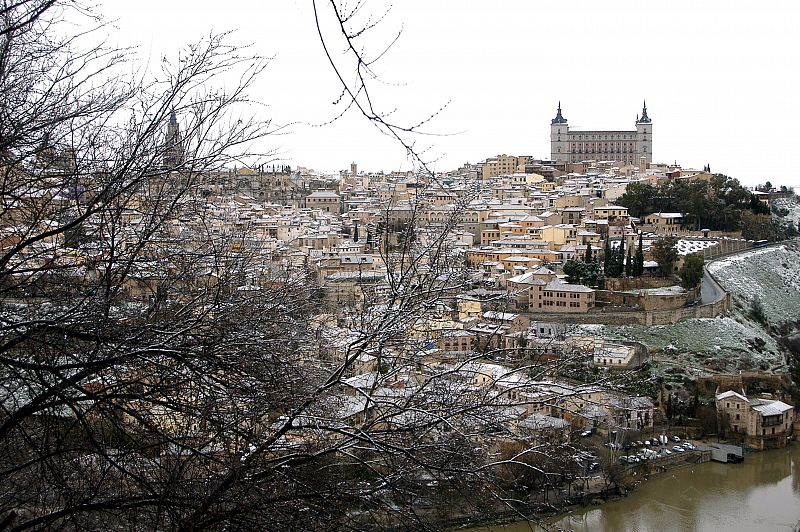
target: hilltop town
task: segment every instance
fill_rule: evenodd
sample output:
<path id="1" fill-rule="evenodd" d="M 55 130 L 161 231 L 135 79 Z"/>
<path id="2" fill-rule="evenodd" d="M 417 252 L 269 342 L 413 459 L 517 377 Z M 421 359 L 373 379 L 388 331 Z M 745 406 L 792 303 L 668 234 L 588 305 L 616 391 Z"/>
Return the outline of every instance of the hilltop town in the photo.
<path id="1" fill-rule="evenodd" d="M 50 393 L 50 379 L 39 371 L 61 372 L 80 351 L 97 352 L 103 362 L 82 361 L 71 385 L 77 404 L 70 410 L 46 410 L 47 416 L 82 422 L 107 438 L 148 442 L 148 450 L 132 468 L 141 475 L 166 460 L 200 453 L 205 469 L 228 456 L 269 470 L 295 454 L 349 456 L 345 449 L 357 445 L 360 484 L 345 484 L 358 501 L 381 496 L 390 460 L 414 458 L 404 481 L 421 487 L 410 496 L 394 493 L 393 504 L 419 510 L 433 486 L 442 486 L 460 506 L 463 482 L 490 483 L 540 505 L 558 485 L 588 487 L 593 474 L 622 487 L 614 454 L 648 434 L 664 433 L 680 422 L 683 435 L 719 432 L 757 449 L 784 446 L 794 432 L 793 387 L 784 363 L 750 364 L 747 376 L 728 374 L 726 365 L 693 359 L 694 382 L 664 366 L 664 352 L 677 359 L 676 346 L 655 345 L 646 331 L 741 313 L 770 326 L 757 296 L 732 297 L 721 267 L 706 268 L 713 259 L 738 255 L 796 235 L 797 200 L 792 190 L 767 184 L 751 191 L 725 175 L 652 162 L 652 122 L 644 107 L 633 132 L 570 132 L 560 106 L 551 125 L 553 152 L 548 159 L 503 154 L 447 172 L 362 172 L 355 164 L 335 175 L 278 164 L 190 170 L 178 115 L 170 114 L 154 175 L 141 179 L 101 209 L 93 208 L 109 190 L 96 175 L 82 174 L 76 152 L 63 145 L 42 146 L 31 161 L 5 167 L 20 186 L 3 191 L 2 248 L 7 258 L 3 305 L 21 340 L 11 350 L 20 361 L 30 356 L 29 323 L 78 323 L 32 373 L 6 374 L 5 404 L 32 405 Z M 96 337 L 93 326 L 112 322 L 120 339 Z M 752 351 L 782 352 L 775 339 L 761 340 Z M 489 470 L 492 478 L 454 475 L 454 469 Z M 197 366 L 173 354 L 200 350 Z M 462 507 L 450 515 L 471 515 L 472 509 Z M 31 406 L 36 424 L 45 412 Z M 546 471 L 521 474 L 518 467 Z M 89 461 L 77 469 L 92 471 Z"/>
<path id="2" fill-rule="evenodd" d="M 800 392 L 800 200 L 785 174 L 790 110 L 778 93 L 769 103 L 782 114 L 767 140 L 745 124 L 764 121 L 758 90 L 723 91 L 743 56 L 727 43 L 740 39 L 739 25 L 726 23 L 713 48 L 677 7 L 645 18 L 615 9 L 609 22 L 631 26 L 646 37 L 634 72 L 670 72 L 684 82 L 650 84 L 644 101 L 638 83 L 603 83 L 608 66 L 554 23 L 526 31 L 543 13 L 533 4 L 459 6 L 458 25 L 437 24 L 454 6 L 333 0 L 241 6 L 181 1 L 164 4 L 20 0 L 3 3 L 0 35 L 0 530 L 446 530 L 516 521 L 561 529 L 555 513 L 623 498 L 646 479 L 662 474 L 626 500 L 668 519 L 652 526 L 626 512 L 619 528 L 697 528 L 702 513 L 714 527 L 742 518 L 738 500 L 716 490 L 720 471 L 751 486 L 778 485 L 768 498 L 788 508 L 786 475 L 796 457 Z M 517 68 L 550 49 L 555 41 L 576 47 L 558 62 L 605 88 L 585 93 L 580 84 L 541 83 L 541 68 Z M 664 479 L 683 501 L 696 467 L 708 474 L 711 507 L 691 496 L 686 509 L 670 498 L 641 506 L 635 499 Z M 547 16 L 585 22 L 598 52 L 619 46 L 613 34 L 594 31 L 607 9 L 575 11 L 560 3 Z M 763 23 L 761 44 L 786 51 L 773 10 L 750 9 L 744 28 Z M 700 49 L 722 67 L 696 73 Z M 718 14 L 693 11 L 692 22 L 700 29 Z M 511 85 L 485 74 L 520 71 Z M 747 507 L 751 523 L 772 523 Z M 764 67 L 779 74 L 783 56 Z M 686 127 L 714 126 L 714 135 Z"/>

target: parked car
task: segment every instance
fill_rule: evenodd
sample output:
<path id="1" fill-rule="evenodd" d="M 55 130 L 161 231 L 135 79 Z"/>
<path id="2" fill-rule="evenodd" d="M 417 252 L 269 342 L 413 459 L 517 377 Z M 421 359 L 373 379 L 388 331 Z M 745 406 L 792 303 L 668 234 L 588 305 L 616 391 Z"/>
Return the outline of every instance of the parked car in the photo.
<path id="1" fill-rule="evenodd" d="M 687 450 L 695 450 L 696 448 L 693 444 L 689 442 L 686 442 L 681 445 Z"/>
<path id="2" fill-rule="evenodd" d="M 680 442 L 681 440 L 677 435 L 673 435 L 671 439 L 672 439 L 673 442 Z"/>
<path id="3" fill-rule="evenodd" d="M 651 444 L 650 440 L 645 440 L 643 443 L 643 445 L 648 446 Z"/>
<path id="4" fill-rule="evenodd" d="M 672 450 L 676 452 L 685 452 L 685 449 L 682 447 L 678 445 L 674 445 L 676 446 L 673 446 Z"/>
<path id="5" fill-rule="evenodd" d="M 591 430 L 587 430 L 580 433 L 581 438 L 582 437 L 588 437 L 592 435 L 592 431 Z"/>
<path id="6" fill-rule="evenodd" d="M 666 456 L 668 456 L 672 454 L 672 453 L 673 452 L 668 449 L 663 449 L 663 454 Z"/>

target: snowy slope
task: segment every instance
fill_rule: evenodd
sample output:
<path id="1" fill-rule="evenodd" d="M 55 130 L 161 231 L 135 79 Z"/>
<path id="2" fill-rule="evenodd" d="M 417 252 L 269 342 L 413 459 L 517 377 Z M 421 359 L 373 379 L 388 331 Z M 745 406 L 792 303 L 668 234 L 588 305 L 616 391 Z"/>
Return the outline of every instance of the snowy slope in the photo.
<path id="1" fill-rule="evenodd" d="M 800 218 L 800 204 L 796 196 L 792 198 L 781 198 L 777 199 L 772 202 L 773 210 L 782 209 L 786 209 L 790 212 L 784 217 L 776 216 L 776 219 L 785 221 L 790 219 L 796 226 Z"/>
<path id="2" fill-rule="evenodd" d="M 755 296 L 760 299 L 769 323 L 775 325 L 785 321 L 800 319 L 800 250 L 796 241 L 789 244 L 755 250 L 711 263 L 708 268 L 718 279 L 724 288 L 731 292 L 734 304 L 746 312 Z"/>
<path id="3" fill-rule="evenodd" d="M 751 251 L 711 263 L 709 267 L 725 289 L 731 292 L 733 307 L 729 315 L 711 319 L 694 319 L 671 325 L 650 327 L 642 326 L 592 326 L 586 328 L 586 333 L 641 341 L 651 349 L 654 372 L 679 380 L 685 376 L 753 370 L 768 371 L 780 371 L 785 361 L 775 341 L 761 325 L 748 317 L 752 299 L 758 295 L 769 323 L 775 326 L 785 321 L 800 319 L 800 248 L 796 242 Z"/>

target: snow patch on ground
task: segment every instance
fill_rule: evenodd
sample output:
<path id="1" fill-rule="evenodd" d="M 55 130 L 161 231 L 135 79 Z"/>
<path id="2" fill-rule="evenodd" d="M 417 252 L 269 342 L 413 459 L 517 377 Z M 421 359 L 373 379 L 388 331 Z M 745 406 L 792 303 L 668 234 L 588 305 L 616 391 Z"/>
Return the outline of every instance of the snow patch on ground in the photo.
<path id="1" fill-rule="evenodd" d="M 760 300 L 766 317 L 770 324 L 775 325 L 800 318 L 800 250 L 797 241 L 779 246 L 761 249 L 732 257 L 710 264 L 709 269 L 718 279 L 725 290 L 731 292 L 734 306 L 746 315 L 756 297 Z"/>
<path id="2" fill-rule="evenodd" d="M 779 216 L 775 216 L 776 220 L 785 221 L 791 220 L 796 226 L 800 220 L 800 204 L 796 196 L 791 198 L 778 198 L 773 201 L 772 202 L 773 211 L 780 209 L 785 209 L 789 211 L 788 215 L 784 217 Z"/>
<path id="3" fill-rule="evenodd" d="M 736 263 L 744 261 L 748 261 L 759 255 L 769 254 L 778 249 L 784 249 L 784 246 L 773 248 L 762 248 L 749 251 L 734 255 L 721 260 L 715 261 L 708 265 L 708 268 L 711 273 L 716 275 L 719 271 L 724 270 Z"/>
<path id="4" fill-rule="evenodd" d="M 796 241 L 778 246 L 753 250 L 711 263 L 709 268 L 732 297 L 732 311 L 725 316 L 687 320 L 674 325 L 648 326 L 582 326 L 585 334 L 638 341 L 650 348 L 654 373 L 679 380 L 685 377 L 742 371 L 781 371 L 785 363 L 785 358 L 776 342 L 761 325 L 750 318 L 749 313 L 753 299 L 758 296 L 767 319 L 773 325 L 800 318 L 800 248 Z"/>
<path id="5" fill-rule="evenodd" d="M 650 349 L 655 372 L 661 374 L 671 371 L 689 376 L 707 375 L 713 373 L 758 370 L 767 371 L 776 369 L 785 362 L 776 343 L 759 325 L 744 318 L 742 323 L 730 316 L 715 318 L 693 319 L 674 324 L 650 327 L 644 326 L 607 326 L 603 335 L 642 342 Z"/>

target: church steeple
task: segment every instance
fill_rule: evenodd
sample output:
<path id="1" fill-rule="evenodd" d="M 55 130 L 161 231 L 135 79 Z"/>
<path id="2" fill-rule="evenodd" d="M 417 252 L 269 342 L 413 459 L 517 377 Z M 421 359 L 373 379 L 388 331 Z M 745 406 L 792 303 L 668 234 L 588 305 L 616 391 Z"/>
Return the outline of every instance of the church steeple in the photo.
<path id="1" fill-rule="evenodd" d="M 562 115 L 561 107 L 560 104 L 560 100 L 558 104 L 557 114 L 555 118 L 551 120 L 551 125 L 554 124 L 563 124 L 567 123 L 567 121 Z"/>
<path id="2" fill-rule="evenodd" d="M 179 126 L 174 109 L 170 114 L 164 145 L 163 164 L 165 168 L 173 168 L 181 165 L 184 161 L 184 148 Z"/>
<path id="3" fill-rule="evenodd" d="M 643 108 L 641 118 L 637 119 L 637 123 L 650 123 L 651 121 L 647 114 L 646 101 L 643 101 Z"/>

